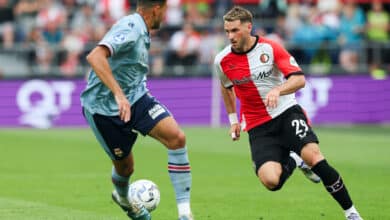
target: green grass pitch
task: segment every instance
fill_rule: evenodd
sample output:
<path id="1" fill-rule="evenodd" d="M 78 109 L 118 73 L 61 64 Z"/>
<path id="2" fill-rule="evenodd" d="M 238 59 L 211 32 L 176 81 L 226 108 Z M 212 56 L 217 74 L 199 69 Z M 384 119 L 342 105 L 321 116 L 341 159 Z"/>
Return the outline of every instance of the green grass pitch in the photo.
<path id="1" fill-rule="evenodd" d="M 125 215 L 111 200 L 110 195 L 112 188 L 110 180 L 111 162 L 100 147 L 89 129 L 56 129 L 50 130 L 0 129 L 0 220 L 114 220 L 127 219 Z M 269 192 L 259 183 L 252 169 L 247 138 L 245 133 L 239 142 L 230 141 L 227 128 L 185 127 L 193 177 L 192 200 L 192 209 L 197 220 L 294 220 L 298 219 L 313 220 L 344 220 L 342 211 L 321 184 L 314 184 L 309 181 L 297 169 L 282 190 L 277 192 Z M 379 220 L 390 219 L 390 188 L 390 127 L 362 127 L 315 128 L 321 142 L 320 147 L 328 160 L 342 175 L 356 206 L 366 220 Z M 161 192 L 161 203 L 153 213 L 153 220 L 173 220 L 178 217 L 173 192 L 167 172 L 167 157 L 165 148 L 153 139 L 140 136 L 134 150 L 136 166 L 133 180 L 144 178 L 151 179 L 159 185 Z"/>

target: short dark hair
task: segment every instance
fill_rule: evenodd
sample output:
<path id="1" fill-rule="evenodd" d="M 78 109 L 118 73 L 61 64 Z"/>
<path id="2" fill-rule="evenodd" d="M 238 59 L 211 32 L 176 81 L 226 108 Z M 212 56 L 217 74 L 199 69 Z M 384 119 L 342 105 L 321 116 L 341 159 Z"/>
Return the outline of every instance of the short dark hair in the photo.
<path id="1" fill-rule="evenodd" d="M 253 16 L 251 12 L 248 10 L 240 6 L 235 6 L 223 16 L 224 21 L 229 21 L 229 22 L 237 20 L 240 20 L 240 22 L 248 22 L 252 23 Z"/>
<path id="2" fill-rule="evenodd" d="M 163 5 L 166 4 L 167 0 L 137 0 L 137 6 L 151 6 L 155 4 Z"/>

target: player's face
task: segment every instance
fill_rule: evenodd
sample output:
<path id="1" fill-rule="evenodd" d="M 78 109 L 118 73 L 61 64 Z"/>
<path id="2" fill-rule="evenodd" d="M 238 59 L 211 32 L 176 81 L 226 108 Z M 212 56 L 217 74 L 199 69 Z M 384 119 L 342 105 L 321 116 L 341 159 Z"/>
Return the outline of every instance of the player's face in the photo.
<path id="1" fill-rule="evenodd" d="M 246 44 L 249 43 L 250 36 L 250 32 L 252 27 L 251 23 L 247 22 L 241 23 L 241 21 L 240 20 L 237 20 L 233 21 L 225 21 L 224 24 L 224 29 L 233 49 L 238 52 L 243 52 L 246 47 Z"/>
<path id="2" fill-rule="evenodd" d="M 167 6 L 166 4 L 162 5 L 157 5 L 155 6 L 153 11 L 154 13 L 154 18 L 153 23 L 151 27 L 152 30 L 157 29 L 159 29 L 162 21 L 163 21 L 166 12 Z"/>

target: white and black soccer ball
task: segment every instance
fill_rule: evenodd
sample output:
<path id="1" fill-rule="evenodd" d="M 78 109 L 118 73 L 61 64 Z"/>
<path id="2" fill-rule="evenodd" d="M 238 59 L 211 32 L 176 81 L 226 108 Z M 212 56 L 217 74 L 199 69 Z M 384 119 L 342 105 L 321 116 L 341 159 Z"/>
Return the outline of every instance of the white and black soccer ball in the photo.
<path id="1" fill-rule="evenodd" d="M 140 203 L 144 205 L 146 209 L 150 212 L 156 209 L 160 201 L 160 192 L 158 186 L 153 182 L 149 180 L 143 179 L 132 182 L 129 187 L 129 195 L 128 195 L 130 203 Z"/>

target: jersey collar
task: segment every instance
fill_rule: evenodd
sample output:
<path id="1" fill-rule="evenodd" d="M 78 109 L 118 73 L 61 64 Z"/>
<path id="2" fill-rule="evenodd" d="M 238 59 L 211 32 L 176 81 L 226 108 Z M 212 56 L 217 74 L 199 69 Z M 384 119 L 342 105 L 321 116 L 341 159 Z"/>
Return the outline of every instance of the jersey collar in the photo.
<path id="1" fill-rule="evenodd" d="M 252 51 L 256 46 L 259 40 L 259 36 L 257 35 L 255 35 L 256 39 L 254 44 L 253 45 L 249 50 L 242 52 L 238 52 L 233 50 L 233 48 L 231 48 L 231 52 L 235 54 L 246 54 Z"/>
<path id="2" fill-rule="evenodd" d="M 149 36 L 149 31 L 145 21 L 143 17 L 137 12 L 135 12 L 135 15 L 139 18 L 137 19 L 141 20 L 144 25 L 145 30 L 144 30 L 147 35 Z"/>

